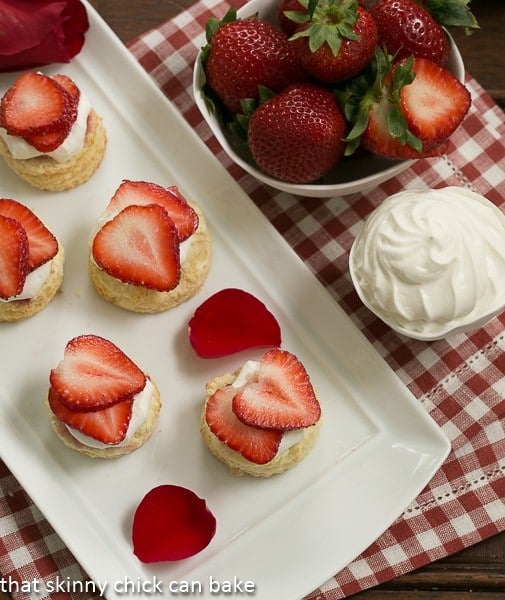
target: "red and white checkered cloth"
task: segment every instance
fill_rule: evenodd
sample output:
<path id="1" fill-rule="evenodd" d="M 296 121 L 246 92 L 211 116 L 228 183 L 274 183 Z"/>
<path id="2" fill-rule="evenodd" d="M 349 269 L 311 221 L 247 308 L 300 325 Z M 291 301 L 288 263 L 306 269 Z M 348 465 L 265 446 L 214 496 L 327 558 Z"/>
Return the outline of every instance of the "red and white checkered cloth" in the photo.
<path id="1" fill-rule="evenodd" d="M 203 121 L 191 95 L 192 69 L 198 50 L 204 42 L 204 25 L 210 16 L 222 17 L 229 5 L 220 0 L 202 0 L 175 18 L 133 41 L 129 49 L 252 199 L 310 268 L 451 439 L 452 453 L 427 487 L 382 536 L 360 556 L 309 596 L 310 600 L 329 600 L 346 597 L 456 552 L 505 529 L 505 312 L 471 335 L 458 335 L 446 340 L 429 343 L 401 338 L 363 307 L 355 293 L 348 274 L 348 252 L 363 220 L 385 197 L 402 189 L 457 185 L 478 191 L 505 211 L 505 115 L 469 74 L 466 81 L 473 97 L 472 111 L 453 137 L 448 153 L 442 158 L 416 161 L 408 170 L 369 193 L 323 200 L 297 197 L 268 188 L 231 163 Z M 57 575 L 78 581 L 86 575 L 6 468 L 0 462 L 0 572 L 3 577 L 24 581 Z M 27 598 L 27 594 L 14 594 L 15 598 Z"/>

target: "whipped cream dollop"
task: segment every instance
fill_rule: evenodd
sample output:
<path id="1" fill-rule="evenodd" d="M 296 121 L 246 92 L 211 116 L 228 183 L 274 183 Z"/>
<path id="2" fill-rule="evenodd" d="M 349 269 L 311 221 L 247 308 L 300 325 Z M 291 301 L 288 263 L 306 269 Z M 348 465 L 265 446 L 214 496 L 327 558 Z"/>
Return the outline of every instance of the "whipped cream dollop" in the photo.
<path id="1" fill-rule="evenodd" d="M 120 443 L 112 445 L 103 443 L 91 437 L 84 434 L 71 426 L 64 424 L 73 437 L 86 446 L 98 449 L 104 449 L 112 447 L 128 445 L 130 440 L 145 422 L 148 416 L 154 391 L 154 385 L 147 376 L 145 386 L 139 393 L 134 396 L 134 401 L 132 407 L 132 414 L 126 435 Z"/>
<path id="2" fill-rule="evenodd" d="M 249 360 L 244 363 L 236 378 L 232 383 L 232 387 L 239 388 L 247 384 L 256 380 L 260 362 L 258 361 Z M 302 440 L 305 433 L 305 429 L 296 429 L 283 432 L 280 444 L 277 450 L 276 456 L 284 452 Z"/>
<path id="3" fill-rule="evenodd" d="M 27 274 L 27 276 L 21 293 L 15 296 L 12 296 L 7 299 L 0 298 L 0 302 L 10 302 L 22 300 L 28 300 L 35 297 L 39 292 L 44 284 L 49 278 L 54 258 Z"/>
<path id="4" fill-rule="evenodd" d="M 467 189 L 451 186 L 445 188 L 424 190 L 406 190 L 391 196 L 379 205 L 368 218 L 353 245 L 350 258 L 350 270 L 354 285 L 362 301 L 386 323 L 409 336 L 424 339 L 435 339 L 455 329 L 477 327 L 497 313 L 505 304 L 505 215 L 488 199 Z"/>
<path id="5" fill-rule="evenodd" d="M 40 156 L 48 156 L 60 163 L 64 163 L 74 156 L 84 147 L 88 117 L 92 108 L 88 98 L 81 91 L 79 99 L 77 116 L 72 126 L 68 135 L 65 139 L 55 150 L 46 153 L 39 151 L 22 138 L 8 134 L 4 128 L 0 127 L 0 136 L 4 141 L 14 159 L 28 159 Z"/>

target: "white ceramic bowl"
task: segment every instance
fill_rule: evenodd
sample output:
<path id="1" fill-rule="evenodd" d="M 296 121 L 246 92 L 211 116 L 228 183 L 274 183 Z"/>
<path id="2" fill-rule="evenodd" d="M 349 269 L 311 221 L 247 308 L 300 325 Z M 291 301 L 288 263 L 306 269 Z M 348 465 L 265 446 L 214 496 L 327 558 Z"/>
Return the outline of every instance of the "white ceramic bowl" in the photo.
<path id="1" fill-rule="evenodd" d="M 196 61 L 193 77 L 193 90 L 195 101 L 202 115 L 223 148 L 233 161 L 259 180 L 277 189 L 296 195 L 312 197 L 331 197 L 347 195 L 358 192 L 365 193 L 385 181 L 399 174 L 412 164 L 412 160 L 401 161 L 387 159 L 376 156 L 367 155 L 363 157 L 346 159 L 342 169 L 342 162 L 315 184 L 293 184 L 276 179 L 262 172 L 237 152 L 230 142 L 228 135 L 216 117 L 209 109 L 205 102 L 200 84 L 202 67 L 199 54 Z M 238 10 L 238 16 L 243 17 L 257 13 L 261 17 L 277 25 L 276 7 L 278 3 L 274 0 L 252 0 Z M 451 53 L 448 66 L 451 71 L 459 80 L 463 82 L 465 73 L 462 56 L 450 35 Z"/>

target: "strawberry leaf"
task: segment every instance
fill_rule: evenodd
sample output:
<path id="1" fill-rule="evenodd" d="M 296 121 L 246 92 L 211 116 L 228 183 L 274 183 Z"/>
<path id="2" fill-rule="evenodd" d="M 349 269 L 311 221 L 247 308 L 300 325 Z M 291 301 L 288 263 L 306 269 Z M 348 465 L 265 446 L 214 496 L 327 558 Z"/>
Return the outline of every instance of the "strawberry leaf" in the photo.
<path id="1" fill-rule="evenodd" d="M 353 41 L 359 40 L 359 36 L 353 31 L 358 18 L 357 9 L 357 0 L 310 0 L 308 4 L 308 15 L 300 23 L 308 22 L 308 26 L 298 31 L 291 36 L 290 40 L 294 40 L 308 36 L 310 52 L 315 52 L 326 43 L 336 57 L 340 49 L 343 37 Z"/>
<path id="2" fill-rule="evenodd" d="M 304 0 L 304 2 L 302 2 L 302 4 L 307 10 L 310 18 L 312 18 L 317 7 L 319 3 L 319 0 Z"/>
<path id="3" fill-rule="evenodd" d="M 408 128 L 407 122 L 399 107 L 400 92 L 403 87 L 411 83 L 415 79 L 415 74 L 412 70 L 413 62 L 413 56 L 398 64 L 394 64 L 394 58 L 384 49 L 378 49 L 371 62 L 361 75 L 347 82 L 341 87 L 336 89 L 335 93 L 351 126 L 350 130 L 345 139 L 347 144 L 344 156 L 351 156 L 361 143 L 361 137 L 367 128 L 369 120 L 369 113 L 373 104 L 379 102 L 387 93 L 387 99 L 390 105 L 386 119 L 389 134 L 403 144 L 407 144 L 420 153 L 423 144 Z"/>
<path id="4" fill-rule="evenodd" d="M 464 27 L 466 30 L 480 28 L 477 20 L 469 8 L 470 0 L 424 0 L 424 6 L 437 22 L 446 27 Z"/>
<path id="5" fill-rule="evenodd" d="M 249 98 L 241 99 L 241 104 L 242 112 L 234 115 L 231 121 L 226 124 L 227 131 L 233 135 L 232 142 L 237 149 L 244 149 L 244 143 L 247 148 L 247 132 L 250 119 L 254 111 L 262 104 L 274 96 L 275 92 L 264 86 L 258 85 L 259 99 Z"/>
<path id="6" fill-rule="evenodd" d="M 307 22 L 309 18 L 307 13 L 302 11 L 284 11 L 284 15 L 289 19 L 295 23 L 300 24 Z"/>
<path id="7" fill-rule="evenodd" d="M 389 91 L 389 95 L 391 102 L 398 103 L 400 92 L 403 87 L 413 82 L 416 74 L 412 70 L 414 57 L 411 56 L 403 62 L 395 66 L 394 72 Z"/>
<path id="8" fill-rule="evenodd" d="M 206 23 L 206 39 L 209 45 L 210 44 L 213 36 L 217 29 L 226 23 L 231 22 L 237 20 L 237 15 L 236 10 L 232 5 L 221 20 L 214 18 L 209 18 Z"/>

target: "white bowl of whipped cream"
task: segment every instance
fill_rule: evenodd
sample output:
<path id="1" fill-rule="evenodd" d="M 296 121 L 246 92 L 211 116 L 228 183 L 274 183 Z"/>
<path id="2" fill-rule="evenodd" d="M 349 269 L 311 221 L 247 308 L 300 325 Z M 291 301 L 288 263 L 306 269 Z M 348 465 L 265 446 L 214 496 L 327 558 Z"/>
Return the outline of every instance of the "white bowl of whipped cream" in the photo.
<path id="1" fill-rule="evenodd" d="M 367 218 L 351 249 L 349 263 L 350 274 L 356 290 L 363 304 L 395 331 L 411 338 L 427 341 L 445 338 L 458 333 L 476 329 L 505 309 L 505 214 L 493 203 L 481 195 L 466 188 L 450 186 L 439 189 L 405 190 L 387 198 Z"/>

